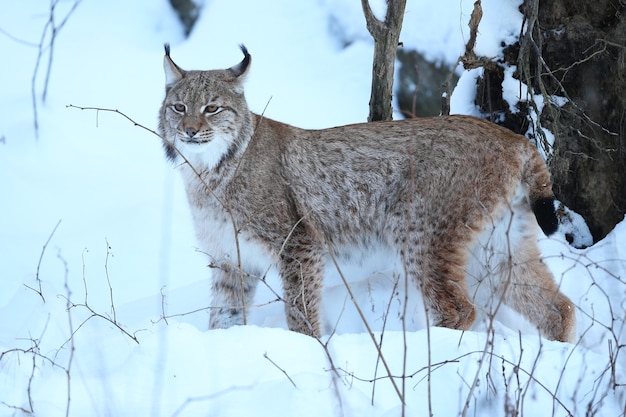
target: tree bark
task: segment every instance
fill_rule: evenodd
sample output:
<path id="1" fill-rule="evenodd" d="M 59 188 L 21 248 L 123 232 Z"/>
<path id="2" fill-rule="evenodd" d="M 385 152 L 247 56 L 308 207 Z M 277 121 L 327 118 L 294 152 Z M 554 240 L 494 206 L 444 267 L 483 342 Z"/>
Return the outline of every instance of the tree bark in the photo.
<path id="1" fill-rule="evenodd" d="M 545 97 L 552 95 L 565 96 L 569 101 L 562 107 L 551 105 L 544 107 L 540 123 L 556 136 L 552 155 L 548 161 L 553 177 L 556 193 L 560 200 L 585 217 L 595 242 L 607 235 L 626 215 L 626 3 L 618 0 L 553 0 L 549 2 L 526 0 L 523 6 L 529 28 L 521 44 L 519 64 L 529 72 L 523 81 Z"/>
<path id="2" fill-rule="evenodd" d="M 486 65 L 479 57 L 477 65 L 484 67 L 484 74 L 477 87 L 477 103 L 483 113 L 491 115 L 494 121 L 520 134 L 526 134 L 541 147 L 547 150 L 549 167 L 553 177 L 554 189 L 558 199 L 585 218 L 595 242 L 602 239 L 623 219 L 626 212 L 626 2 L 618 0 L 553 0 L 549 1 L 525 0 L 521 8 L 525 18 L 524 30 L 519 43 L 504 48 L 504 64 L 516 66 L 517 70 L 515 76 L 529 87 L 528 100 L 518 103 L 518 112 L 512 112 L 502 96 L 503 65 Z M 554 96 L 564 97 L 566 102 L 562 107 L 552 102 Z M 553 145 L 548 144 L 547 130 L 555 136 Z M 542 103 L 536 103 L 535 94 L 543 98 Z M 540 115 L 539 120 L 530 117 L 531 112 Z"/>
<path id="3" fill-rule="evenodd" d="M 369 112 L 368 121 L 393 120 L 392 105 L 394 74 L 395 62 L 406 2 L 406 0 L 388 0 L 385 21 L 381 21 L 375 17 L 367 0 L 361 0 L 368 30 L 375 40 L 372 76 L 372 87 L 369 105 Z"/>

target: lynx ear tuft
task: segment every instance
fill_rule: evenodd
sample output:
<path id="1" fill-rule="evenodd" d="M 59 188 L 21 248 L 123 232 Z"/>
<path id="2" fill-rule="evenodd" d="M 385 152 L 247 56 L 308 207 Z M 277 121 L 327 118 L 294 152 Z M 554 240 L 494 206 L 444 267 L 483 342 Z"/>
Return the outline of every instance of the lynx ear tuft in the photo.
<path id="1" fill-rule="evenodd" d="M 170 46 L 167 42 L 165 45 L 164 43 L 165 54 L 163 63 L 166 80 L 166 89 L 170 88 L 184 77 L 185 71 L 176 65 L 170 57 Z"/>
<path id="2" fill-rule="evenodd" d="M 243 77 L 247 72 L 249 68 L 251 61 L 251 56 L 248 52 L 247 48 L 243 44 L 239 45 L 244 56 L 243 60 L 238 64 L 228 69 L 234 74 L 235 78 Z"/>

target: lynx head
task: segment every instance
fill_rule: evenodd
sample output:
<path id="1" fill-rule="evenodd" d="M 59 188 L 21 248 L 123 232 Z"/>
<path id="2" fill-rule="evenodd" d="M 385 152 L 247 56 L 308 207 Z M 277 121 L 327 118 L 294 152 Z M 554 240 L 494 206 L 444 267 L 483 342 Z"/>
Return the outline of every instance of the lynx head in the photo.
<path id="1" fill-rule="evenodd" d="M 251 115 L 244 96 L 243 83 L 250 64 L 251 57 L 244 45 L 240 45 L 245 58 L 238 64 L 226 70 L 187 71 L 180 68 L 170 57 L 170 47 L 165 44 L 164 68 L 166 79 L 166 95 L 160 111 L 159 129 L 162 136 L 167 157 L 171 160 L 175 160 L 180 152 L 187 157 L 198 153 L 211 169 L 229 157 L 234 155 L 251 134 Z"/>

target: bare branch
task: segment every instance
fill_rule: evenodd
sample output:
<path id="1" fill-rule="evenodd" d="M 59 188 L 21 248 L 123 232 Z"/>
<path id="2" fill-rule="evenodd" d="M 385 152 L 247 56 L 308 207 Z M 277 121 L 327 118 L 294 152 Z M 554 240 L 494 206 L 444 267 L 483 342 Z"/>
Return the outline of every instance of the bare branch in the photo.
<path id="1" fill-rule="evenodd" d="M 62 220 L 59 220 L 53 229 L 47 240 L 43 246 L 39 259 L 37 266 L 36 275 L 36 280 L 38 284 L 38 290 L 26 285 L 24 286 L 36 292 L 42 299 L 45 304 L 45 299 L 43 295 L 42 286 L 40 276 L 40 269 L 43 257 L 47 247 L 60 224 Z"/>
<path id="2" fill-rule="evenodd" d="M 330 250 L 327 250 L 334 265 L 356 309 L 377 351 L 379 357 L 385 369 L 395 391 L 403 405 L 405 404 L 405 400 L 394 378 L 393 378 L 391 370 L 382 352 L 381 347 L 376 340 L 376 338 L 365 316 L 357 301 L 355 296 L 349 284 L 342 271 L 336 258 Z"/>
<path id="3" fill-rule="evenodd" d="M 110 301 L 111 309 L 111 313 L 113 317 L 113 321 L 116 322 L 117 320 L 116 316 L 116 312 L 113 297 L 113 290 L 109 276 L 108 265 L 109 258 L 112 256 L 111 247 L 108 241 L 105 238 L 107 250 L 104 268 L 105 268 L 105 273 L 109 290 Z"/>
<path id="4" fill-rule="evenodd" d="M 379 20 L 374 14 L 369 3 L 369 0 L 361 0 L 362 6 L 366 21 L 366 25 L 369 32 L 375 39 L 381 37 L 385 29 L 385 23 Z"/>
<path id="5" fill-rule="evenodd" d="M 270 358 L 269 357 L 266 352 L 265 352 L 263 356 L 266 359 L 273 365 L 283 373 L 288 379 L 295 388 L 297 388 L 297 386 L 293 380 L 285 370 L 279 366 Z"/>
<path id="6" fill-rule="evenodd" d="M 67 394 L 66 405 L 66 412 L 65 416 L 68 417 L 70 413 L 71 395 L 71 371 L 75 349 L 74 340 L 71 336 L 70 341 L 70 351 L 67 365 L 65 369 L 66 377 Z M 69 332 L 73 335 L 74 333 L 72 316 L 70 310 L 70 304 L 71 292 L 68 281 L 69 270 L 65 259 L 61 257 L 60 252 L 57 257 L 63 262 L 65 274 L 64 285 L 66 292 L 66 303 Z"/>
<path id="7" fill-rule="evenodd" d="M 1 28 L 0 29 L 0 34 L 4 35 L 10 39 L 18 43 L 31 47 L 39 47 L 39 44 L 22 39 L 19 38 L 13 35 L 7 31 Z"/>
<path id="8" fill-rule="evenodd" d="M 478 27 L 482 18 L 483 14 L 481 3 L 481 0 L 475 0 L 474 7 L 468 25 L 470 29 L 470 37 L 466 45 L 466 49 L 465 53 L 467 56 L 474 55 L 474 51 L 473 50 L 475 46 L 478 31 Z"/>
<path id="9" fill-rule="evenodd" d="M 58 34 L 75 10 L 81 0 L 76 0 L 66 15 L 58 25 L 55 24 L 55 8 L 60 0 L 51 0 L 50 5 L 50 11 L 48 20 L 44 26 L 38 47 L 38 53 L 31 81 L 31 97 L 33 109 L 35 134 L 38 136 L 38 110 L 37 105 L 36 82 L 41 61 L 45 52 L 49 50 L 48 61 L 42 95 L 42 101 L 45 102 L 47 94 L 53 59 L 54 45 Z M 50 40 L 48 44 L 44 46 L 44 42 L 47 38 L 50 32 Z"/>
<path id="10" fill-rule="evenodd" d="M 482 67 L 492 69 L 497 66 L 491 57 L 477 56 L 474 49 L 477 38 L 478 30 L 479 25 L 482 19 L 483 13 L 481 2 L 481 0 L 476 0 L 474 6 L 468 25 L 470 29 L 470 37 L 466 45 L 465 52 L 458 60 L 463 63 L 464 70 Z"/>

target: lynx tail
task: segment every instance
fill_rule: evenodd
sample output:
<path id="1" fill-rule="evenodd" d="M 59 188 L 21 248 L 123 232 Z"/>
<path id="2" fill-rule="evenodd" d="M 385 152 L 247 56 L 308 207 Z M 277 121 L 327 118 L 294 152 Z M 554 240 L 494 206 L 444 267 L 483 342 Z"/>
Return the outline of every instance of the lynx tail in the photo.
<path id="1" fill-rule="evenodd" d="M 536 218 L 539 225 L 546 236 L 549 236 L 557 231 L 559 223 L 555 208 L 555 197 L 552 190 L 552 184 L 550 179 L 550 175 L 545 162 L 535 148 L 529 144 L 531 151 L 529 159 L 526 163 L 523 181 L 527 187 L 530 200 L 531 208 Z"/>

